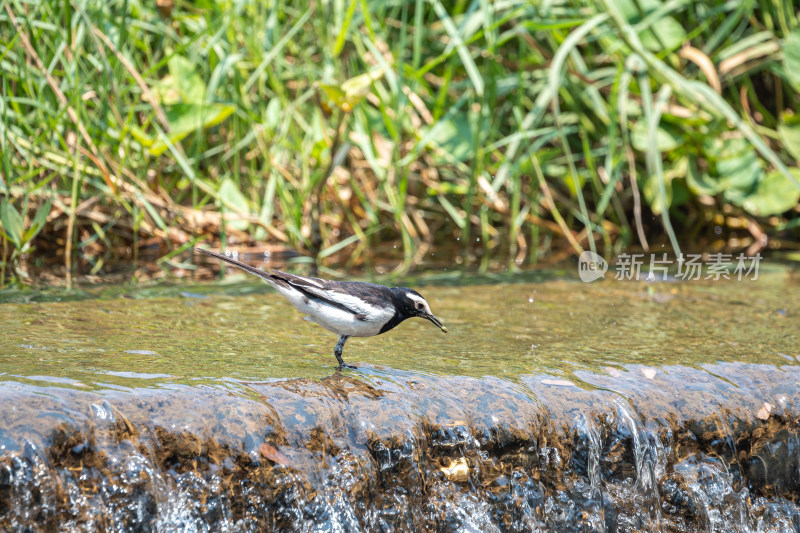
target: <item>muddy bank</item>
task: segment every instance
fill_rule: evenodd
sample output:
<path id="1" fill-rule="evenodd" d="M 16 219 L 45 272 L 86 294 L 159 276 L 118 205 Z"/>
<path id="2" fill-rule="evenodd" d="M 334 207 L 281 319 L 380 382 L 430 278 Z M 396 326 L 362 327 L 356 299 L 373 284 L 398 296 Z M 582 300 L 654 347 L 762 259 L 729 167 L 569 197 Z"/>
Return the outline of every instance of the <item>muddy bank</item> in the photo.
<path id="1" fill-rule="evenodd" d="M 8 531 L 147 531 L 371 530 L 578 531 L 786 531 L 800 526 L 800 434 L 800 366 L 717 364 L 698 369 L 683 367 L 629 367 L 627 372 L 581 373 L 582 382 L 542 375 L 516 379 L 443 377 L 367 367 L 360 374 L 256 383 L 220 381 L 213 385 L 179 385 L 132 389 L 116 386 L 97 391 L 10 381 L 0 384 L 0 529 Z"/>

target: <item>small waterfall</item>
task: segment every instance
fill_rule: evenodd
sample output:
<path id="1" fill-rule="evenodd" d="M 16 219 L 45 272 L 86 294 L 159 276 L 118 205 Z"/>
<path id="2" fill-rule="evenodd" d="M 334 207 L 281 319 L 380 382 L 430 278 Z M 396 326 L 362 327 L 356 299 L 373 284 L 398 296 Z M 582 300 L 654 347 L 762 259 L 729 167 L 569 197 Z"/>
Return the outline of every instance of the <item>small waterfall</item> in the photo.
<path id="1" fill-rule="evenodd" d="M 385 380 L 386 370 L 362 377 L 334 376 L 320 380 L 292 380 L 200 387 L 176 386 L 145 390 L 86 391 L 18 384 L 6 388 L 7 403 L 0 429 L 0 531 L 25 531 L 332 531 L 394 530 L 551 532 L 680 531 L 774 533 L 800 530 L 800 442 L 799 438 L 800 396 L 795 392 L 779 409 L 759 414 L 760 404 L 800 382 L 800 370 L 775 369 L 773 373 L 761 366 L 759 388 L 725 386 L 726 403 L 698 409 L 686 371 L 641 402 L 635 385 L 626 393 L 534 376 L 511 383 L 497 378 L 442 377 L 396 372 Z M 736 370 L 743 375 L 752 370 L 744 365 Z"/>

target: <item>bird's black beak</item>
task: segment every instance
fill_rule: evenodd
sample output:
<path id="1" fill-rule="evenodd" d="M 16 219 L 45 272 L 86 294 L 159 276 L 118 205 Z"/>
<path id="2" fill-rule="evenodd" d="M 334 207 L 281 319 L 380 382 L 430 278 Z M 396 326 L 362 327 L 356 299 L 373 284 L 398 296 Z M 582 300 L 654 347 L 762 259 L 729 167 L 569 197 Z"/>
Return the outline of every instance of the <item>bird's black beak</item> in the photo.
<path id="1" fill-rule="evenodd" d="M 430 321 L 438 327 L 444 332 L 447 333 L 447 329 L 434 315 L 426 313 L 424 313 L 420 315 L 420 316 Z"/>

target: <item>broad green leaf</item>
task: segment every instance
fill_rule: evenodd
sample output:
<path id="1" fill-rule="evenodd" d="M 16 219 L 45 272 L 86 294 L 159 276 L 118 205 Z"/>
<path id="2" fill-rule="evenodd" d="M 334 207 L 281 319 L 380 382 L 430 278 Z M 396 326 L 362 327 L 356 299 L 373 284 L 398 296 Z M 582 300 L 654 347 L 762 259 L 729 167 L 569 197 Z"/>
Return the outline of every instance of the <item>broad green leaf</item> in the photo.
<path id="1" fill-rule="evenodd" d="M 773 170 L 760 181 L 755 190 L 742 204 L 745 210 L 755 215 L 761 216 L 778 215 L 795 207 L 800 199 L 800 190 L 785 176 L 778 170 Z M 790 167 L 789 172 L 800 181 L 800 169 Z"/>
<path id="2" fill-rule="evenodd" d="M 338 107 L 345 112 L 351 112 L 356 105 L 368 94 L 373 83 L 383 77 L 385 73 L 385 68 L 381 66 L 367 73 L 356 76 L 347 80 L 340 85 L 335 85 L 322 83 L 318 83 L 317 86 L 322 92 L 325 98 L 324 104 L 331 105 Z"/>
<path id="3" fill-rule="evenodd" d="M 664 159 L 662 174 L 666 196 L 662 197 L 661 189 L 659 181 L 661 179 L 656 172 L 649 176 L 644 175 L 640 176 L 641 187 L 644 197 L 654 214 L 660 215 L 664 209 L 668 209 L 673 206 L 685 203 L 688 193 L 682 179 L 689 173 L 689 157 L 681 157 L 676 159 Z M 677 188 L 675 182 L 680 184 Z"/>
<path id="4" fill-rule="evenodd" d="M 750 190 L 764 174 L 756 151 L 745 139 L 737 138 L 715 142 L 711 145 L 716 151 L 712 152 L 716 174 L 726 183 L 728 188 L 735 188 L 745 191 Z"/>
<path id="5" fill-rule="evenodd" d="M 51 209 L 51 201 L 48 199 L 37 211 L 31 223 L 31 225 L 25 233 L 24 239 L 25 243 L 30 242 L 41 230 L 44 226 Z"/>
<path id="6" fill-rule="evenodd" d="M 172 144 L 177 143 L 191 133 L 200 129 L 212 127 L 222 122 L 236 110 L 232 104 L 208 103 L 210 104 L 179 104 L 169 107 L 166 112 L 170 127 L 167 137 Z M 154 139 L 143 132 L 132 129 L 132 134 L 144 145 L 149 147 L 149 152 L 153 155 L 159 155 L 166 151 L 169 145 L 160 139 Z"/>
<path id="7" fill-rule="evenodd" d="M 219 199 L 237 208 L 237 210 L 244 213 L 248 213 L 250 209 L 249 203 L 236 184 L 227 177 L 222 182 L 219 189 Z M 228 221 L 227 224 L 235 229 L 242 231 L 246 230 L 249 226 L 249 222 L 242 220 Z"/>
<path id="8" fill-rule="evenodd" d="M 698 158 L 690 155 L 688 171 L 686 176 L 688 189 L 696 195 L 700 195 L 713 196 L 721 192 L 726 187 L 724 183 L 714 177 L 712 178 L 708 173 L 700 171 L 698 167 Z"/>
<path id="9" fill-rule="evenodd" d="M 320 98 L 320 103 L 326 113 L 330 113 L 333 107 L 337 107 L 346 111 L 351 111 L 352 107 L 348 102 L 346 105 L 346 96 L 343 90 L 337 85 L 321 83 L 315 84 L 322 94 L 323 98 Z"/>
<path id="10" fill-rule="evenodd" d="M 23 244 L 23 233 L 24 229 L 22 217 L 15 207 L 5 198 L 0 205 L 0 222 L 2 222 L 2 227 L 4 235 L 11 241 L 18 250 L 22 248 Z"/>
<path id="11" fill-rule="evenodd" d="M 195 65 L 189 60 L 182 56 L 174 55 L 168 60 L 168 67 L 172 80 L 173 86 L 177 90 L 181 103 L 188 103 L 201 104 L 205 102 L 206 94 L 206 85 L 201 76 L 197 73 Z"/>
<path id="12" fill-rule="evenodd" d="M 656 139 L 657 149 L 661 152 L 669 152 L 675 150 L 685 142 L 682 135 L 674 128 L 667 124 L 660 124 L 656 133 Z M 645 120 L 639 120 L 634 125 L 631 131 L 631 141 L 634 148 L 639 151 L 646 152 L 648 148 L 648 132 L 647 125 Z"/>
<path id="13" fill-rule="evenodd" d="M 702 161 L 694 156 L 690 158 L 687 176 L 687 184 L 692 192 L 711 196 L 722 193 L 725 200 L 740 205 L 752 192 L 754 188 L 764 174 L 761 162 L 754 148 L 743 138 L 733 138 L 723 139 L 711 136 L 706 139 L 703 146 Z"/>
<path id="14" fill-rule="evenodd" d="M 456 160 L 463 161 L 473 156 L 473 138 L 468 116 L 465 114 L 459 114 L 450 119 L 441 120 L 433 125 L 428 136 L 432 141 Z"/>
<path id="15" fill-rule="evenodd" d="M 778 132 L 782 143 L 785 149 L 794 157 L 797 162 L 800 162 L 800 117 L 795 116 L 783 115 L 783 120 L 778 127 Z"/>
<path id="16" fill-rule="evenodd" d="M 362 97 L 368 93 L 373 83 L 381 79 L 385 73 L 385 68 L 381 66 L 367 73 L 356 76 L 345 81 L 341 86 L 342 89 L 349 98 Z"/>
<path id="17" fill-rule="evenodd" d="M 264 118 L 264 125 L 267 130 L 274 130 L 278 125 L 282 117 L 281 108 L 281 101 L 277 98 L 271 98 L 265 109 Z"/>
<path id="18" fill-rule="evenodd" d="M 689 191 L 685 179 L 674 179 L 671 183 L 671 189 L 672 197 L 670 205 L 673 207 L 680 206 L 686 204 L 692 196 Z"/>
<path id="19" fill-rule="evenodd" d="M 143 130 L 136 125 L 132 125 L 130 129 L 131 136 L 144 147 L 147 148 L 151 147 L 155 142 L 153 138 Z"/>
<path id="20" fill-rule="evenodd" d="M 663 3 L 659 0 L 612 0 L 619 10 L 632 26 L 636 26 L 644 21 L 648 25 L 639 32 L 643 45 L 651 51 L 658 53 L 668 50 L 676 49 L 686 40 L 686 34 L 682 26 L 673 17 L 664 15 L 659 16 L 658 11 L 663 8 Z"/>
<path id="21" fill-rule="evenodd" d="M 205 82 L 197 72 L 194 64 L 184 57 L 176 55 L 170 58 L 167 64 L 169 73 L 159 80 L 152 88 L 152 92 L 163 107 L 182 103 L 195 103 L 200 104 L 205 101 L 207 91 Z"/>
<path id="22" fill-rule="evenodd" d="M 722 195 L 723 199 L 726 203 L 733 204 L 738 206 L 742 206 L 747 199 L 749 198 L 753 191 L 729 186 L 723 191 Z"/>
<path id="23" fill-rule="evenodd" d="M 674 50 L 680 47 L 682 43 L 686 40 L 686 33 L 680 23 L 672 17 L 667 16 L 662 18 L 650 27 L 650 30 L 646 30 L 641 33 L 642 43 L 649 49 L 655 52 L 660 52 L 664 50 Z"/>
<path id="24" fill-rule="evenodd" d="M 784 41 L 784 69 L 787 77 L 796 90 L 800 91 L 800 30 L 796 29 L 788 35 Z"/>
<path id="25" fill-rule="evenodd" d="M 654 174 L 649 176 L 645 174 L 640 175 L 639 179 L 641 192 L 646 202 L 655 215 L 660 215 L 666 207 L 667 209 L 672 205 L 672 189 L 671 182 L 665 179 L 664 190 L 666 194 L 665 198 L 662 197 L 658 174 Z"/>

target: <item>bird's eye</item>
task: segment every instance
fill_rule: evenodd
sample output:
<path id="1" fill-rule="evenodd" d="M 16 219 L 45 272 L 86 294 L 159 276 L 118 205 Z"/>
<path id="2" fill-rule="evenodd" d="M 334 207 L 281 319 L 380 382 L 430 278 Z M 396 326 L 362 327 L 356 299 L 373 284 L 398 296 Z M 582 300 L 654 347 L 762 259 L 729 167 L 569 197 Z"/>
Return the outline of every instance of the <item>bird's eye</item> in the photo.
<path id="1" fill-rule="evenodd" d="M 420 302 L 419 301 L 416 305 L 416 309 L 418 310 L 422 310 L 424 309 L 424 305 Z"/>

